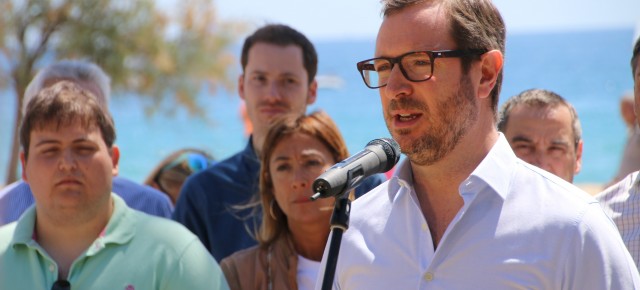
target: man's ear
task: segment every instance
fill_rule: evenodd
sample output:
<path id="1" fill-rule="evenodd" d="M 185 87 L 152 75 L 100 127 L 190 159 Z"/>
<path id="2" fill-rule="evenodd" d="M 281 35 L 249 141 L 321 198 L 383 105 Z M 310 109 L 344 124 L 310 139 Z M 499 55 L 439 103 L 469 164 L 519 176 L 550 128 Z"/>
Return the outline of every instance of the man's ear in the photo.
<path id="1" fill-rule="evenodd" d="M 491 92 L 495 86 L 498 77 L 502 69 L 504 61 L 502 53 L 498 50 L 492 50 L 487 52 L 481 56 L 481 70 L 482 74 L 479 85 L 478 92 L 478 96 L 481 98 L 486 98 L 490 96 Z"/>
<path id="2" fill-rule="evenodd" d="M 245 100 L 244 93 L 244 76 L 242 73 L 238 78 L 238 94 L 242 100 Z"/>
<path id="3" fill-rule="evenodd" d="M 575 175 L 579 173 L 581 169 L 582 159 L 583 144 L 583 140 L 580 140 L 576 148 L 576 165 L 575 169 L 574 174 Z"/>
<path id="4" fill-rule="evenodd" d="M 111 151 L 112 165 L 113 167 L 112 172 L 113 176 L 117 176 L 119 171 L 119 160 L 120 156 L 119 147 L 116 145 L 112 145 Z"/>
<path id="5" fill-rule="evenodd" d="M 311 104 L 315 103 L 315 102 L 317 98 L 317 94 L 318 84 L 316 80 L 314 79 L 309 85 L 307 96 L 307 105 L 311 105 Z"/>
<path id="6" fill-rule="evenodd" d="M 21 151 L 20 154 L 20 158 L 22 169 L 22 179 L 26 182 L 28 182 L 26 172 L 26 159 L 24 151 Z"/>

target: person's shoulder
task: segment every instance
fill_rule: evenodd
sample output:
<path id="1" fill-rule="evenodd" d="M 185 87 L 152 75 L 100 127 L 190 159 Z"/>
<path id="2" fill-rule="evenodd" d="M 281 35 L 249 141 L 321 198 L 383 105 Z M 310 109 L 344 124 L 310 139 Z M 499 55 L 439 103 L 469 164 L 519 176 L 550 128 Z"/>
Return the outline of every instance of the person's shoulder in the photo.
<path id="1" fill-rule="evenodd" d="M 142 194 L 147 195 L 151 198 L 160 198 L 166 195 L 160 191 L 149 186 L 137 183 L 124 177 L 115 176 L 113 179 L 114 192 L 117 188 L 124 193 L 138 194 Z"/>
<path id="2" fill-rule="evenodd" d="M 12 242 L 15 235 L 16 231 L 17 222 L 13 222 L 8 224 L 0 226 L 0 257 L 8 250 L 11 245 Z"/>
<path id="3" fill-rule="evenodd" d="M 195 240 L 200 240 L 194 234 L 181 224 L 175 221 L 168 219 L 150 215 L 140 212 L 131 210 L 131 214 L 135 215 L 136 223 L 136 230 L 135 234 L 141 236 L 146 240 L 165 245 L 178 251 L 186 247 Z"/>
<path id="4" fill-rule="evenodd" d="M 156 201 L 164 203 L 168 202 L 170 203 L 168 196 L 162 192 L 152 187 L 146 185 L 140 184 L 126 178 L 117 176 L 113 178 L 113 191 L 118 194 L 124 197 L 122 198 L 127 198 L 130 196 L 133 198 L 143 197 L 148 200 Z"/>
<path id="5" fill-rule="evenodd" d="M 612 199 L 625 195 L 629 195 L 635 186 L 637 189 L 638 178 L 640 171 L 636 171 L 629 174 L 616 183 L 606 188 L 601 192 L 594 196 L 600 203 L 605 203 Z"/>
<path id="6" fill-rule="evenodd" d="M 260 264 L 262 260 L 260 256 L 261 250 L 260 246 L 255 246 L 238 251 L 220 261 L 220 267 L 225 276 L 228 283 L 231 289 L 250 289 L 242 286 L 243 285 L 247 286 L 253 284 L 251 281 L 257 281 L 263 270 Z"/>
<path id="7" fill-rule="evenodd" d="M 31 194 L 31 191 L 29 185 L 25 182 L 21 180 L 12 183 L 0 189 L 0 199 L 9 198 L 17 194 L 19 195 L 26 194 Z"/>
<path id="8" fill-rule="evenodd" d="M 243 268 L 259 261 L 259 257 L 261 252 L 261 248 L 257 245 L 244 249 L 240 250 L 225 258 L 221 261 L 220 265 L 231 266 L 237 268 Z"/>
<path id="9" fill-rule="evenodd" d="M 153 215 L 164 217 L 170 217 L 173 209 L 173 206 L 168 196 L 162 192 L 149 186 L 140 184 L 123 177 L 114 177 L 112 182 L 113 186 L 112 191 L 124 199 L 128 206 L 134 209 Z"/>
<path id="10" fill-rule="evenodd" d="M 520 161 L 516 174 L 511 181 L 510 188 L 514 191 L 520 191 L 529 188 L 532 190 L 538 190 L 539 194 L 532 196 L 537 197 L 543 195 L 551 195 L 558 199 L 566 198 L 578 201 L 590 203 L 594 201 L 593 197 L 583 190 L 571 183 L 547 171 L 523 161 Z"/>
<path id="11" fill-rule="evenodd" d="M 233 173 L 238 172 L 242 166 L 242 152 L 239 152 L 231 156 L 210 166 L 204 170 L 193 174 L 186 179 L 186 184 L 206 184 L 214 182 L 232 181 Z"/>
<path id="12" fill-rule="evenodd" d="M 506 205 L 515 211 L 526 212 L 532 216 L 537 216 L 539 222 L 554 224 L 558 226 L 567 225 L 567 226 L 580 224 L 585 221 L 585 214 L 595 211 L 604 216 L 604 212 L 595 198 L 586 192 L 576 186 L 553 174 L 532 165 L 527 164 L 523 161 L 521 166 L 515 170 L 515 175 L 511 182 Z"/>

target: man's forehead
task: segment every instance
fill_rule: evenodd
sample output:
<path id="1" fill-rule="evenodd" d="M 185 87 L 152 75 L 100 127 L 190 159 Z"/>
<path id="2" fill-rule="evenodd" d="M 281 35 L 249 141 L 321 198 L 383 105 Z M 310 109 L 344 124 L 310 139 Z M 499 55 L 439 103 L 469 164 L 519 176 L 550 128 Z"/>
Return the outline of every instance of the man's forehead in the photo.
<path id="1" fill-rule="evenodd" d="M 303 52 L 301 47 L 293 44 L 285 45 L 281 45 L 259 42 L 252 46 L 249 52 L 247 66 L 245 69 L 263 71 L 269 71 L 273 70 L 294 73 L 305 71 L 303 59 Z"/>
<path id="2" fill-rule="evenodd" d="M 378 33 L 375 55 L 377 57 L 392 57 L 410 50 L 414 51 L 419 50 L 438 50 L 455 49 L 455 42 L 450 32 L 450 20 L 446 12 L 442 3 L 432 3 L 428 1 L 407 7 L 386 17 L 385 17 Z M 413 29 L 405 29 L 410 25 Z"/>
<path id="3" fill-rule="evenodd" d="M 534 104 L 522 103 L 515 106 L 511 111 L 511 116 L 528 116 L 543 119 L 555 118 L 562 117 L 567 117 L 571 118 L 570 109 L 566 106 L 562 104 Z"/>
<path id="4" fill-rule="evenodd" d="M 92 120 L 82 120 L 79 118 L 75 118 L 71 120 L 44 121 L 34 126 L 30 133 L 32 137 L 50 137 L 59 136 L 57 137 L 76 135 L 88 135 L 94 133 L 101 133 L 99 127 Z"/>
<path id="5" fill-rule="evenodd" d="M 522 110 L 514 111 L 508 122 L 506 129 L 506 133 L 514 138 L 517 137 L 533 140 L 544 136 L 546 139 L 558 141 L 561 140 L 568 140 L 573 138 L 573 129 L 569 113 L 563 114 L 551 113 L 547 110 L 537 109 L 532 109 L 524 107 Z"/>

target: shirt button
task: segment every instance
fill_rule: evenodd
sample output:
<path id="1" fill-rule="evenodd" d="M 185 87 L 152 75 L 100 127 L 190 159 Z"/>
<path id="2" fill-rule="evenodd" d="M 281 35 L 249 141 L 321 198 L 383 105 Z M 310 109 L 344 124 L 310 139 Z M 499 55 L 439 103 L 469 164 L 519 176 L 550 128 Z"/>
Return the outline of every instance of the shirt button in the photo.
<path id="1" fill-rule="evenodd" d="M 52 264 L 49 265 L 49 270 L 50 272 L 54 272 L 55 270 L 55 266 Z"/>
<path id="2" fill-rule="evenodd" d="M 423 223 L 421 227 L 423 231 L 427 231 L 428 229 L 428 227 L 426 223 Z"/>
<path id="3" fill-rule="evenodd" d="M 432 281 L 433 279 L 434 278 L 432 273 L 431 272 L 427 272 L 426 274 L 425 272 L 424 279 L 427 281 Z"/>

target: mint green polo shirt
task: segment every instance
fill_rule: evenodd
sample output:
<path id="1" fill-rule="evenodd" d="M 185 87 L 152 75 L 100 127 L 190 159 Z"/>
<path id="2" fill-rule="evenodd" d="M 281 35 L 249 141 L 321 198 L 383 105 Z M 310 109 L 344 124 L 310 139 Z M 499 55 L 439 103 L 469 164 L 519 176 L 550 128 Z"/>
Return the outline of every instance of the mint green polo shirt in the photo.
<path id="1" fill-rule="evenodd" d="M 74 290 L 93 289 L 123 290 L 170 289 L 229 289 L 219 266 L 195 235 L 179 224 L 173 221 L 148 215 L 128 208 L 123 200 L 113 193 L 114 211 L 104 231 L 83 254 L 73 262 L 67 279 Z M 35 207 L 31 206 L 17 222 L 0 227 L 0 289 L 50 289 L 58 276 L 58 265 L 33 238 L 36 215 Z"/>

